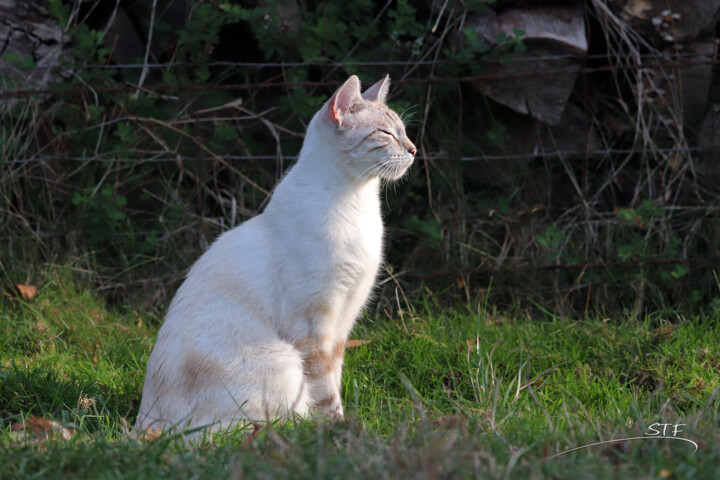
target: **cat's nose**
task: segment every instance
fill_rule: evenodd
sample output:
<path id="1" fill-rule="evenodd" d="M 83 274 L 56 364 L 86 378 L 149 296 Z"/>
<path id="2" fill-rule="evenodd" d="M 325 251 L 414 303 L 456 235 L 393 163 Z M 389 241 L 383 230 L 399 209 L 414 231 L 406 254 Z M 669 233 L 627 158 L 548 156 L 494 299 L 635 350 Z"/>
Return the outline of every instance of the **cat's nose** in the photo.
<path id="1" fill-rule="evenodd" d="M 411 145 L 408 149 L 407 151 L 413 156 L 415 156 L 417 152 L 417 148 L 416 150 L 415 146 Z"/>

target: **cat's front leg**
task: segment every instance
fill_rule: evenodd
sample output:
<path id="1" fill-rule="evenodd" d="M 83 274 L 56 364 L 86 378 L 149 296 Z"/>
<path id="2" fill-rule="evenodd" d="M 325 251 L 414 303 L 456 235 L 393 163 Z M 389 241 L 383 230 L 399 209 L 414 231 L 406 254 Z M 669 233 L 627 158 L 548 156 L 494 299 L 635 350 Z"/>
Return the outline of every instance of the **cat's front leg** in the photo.
<path id="1" fill-rule="evenodd" d="M 343 410 L 340 395 L 340 375 L 342 367 L 345 348 L 345 341 L 324 341 L 320 339 L 309 338 L 295 344 L 300 352 L 303 359 L 303 367 L 305 380 L 310 394 L 312 405 L 320 415 L 325 415 L 339 419 L 343 419 Z"/>

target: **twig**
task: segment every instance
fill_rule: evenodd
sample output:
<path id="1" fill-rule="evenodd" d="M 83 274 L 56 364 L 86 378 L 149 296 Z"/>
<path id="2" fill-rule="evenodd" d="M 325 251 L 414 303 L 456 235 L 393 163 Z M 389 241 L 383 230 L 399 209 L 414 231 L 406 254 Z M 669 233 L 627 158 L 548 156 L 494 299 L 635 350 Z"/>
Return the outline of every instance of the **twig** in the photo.
<path id="1" fill-rule="evenodd" d="M 143 63 L 144 67 L 143 67 L 136 91 L 135 92 L 133 99 L 137 100 L 141 87 L 142 87 L 146 77 L 149 70 L 147 66 L 150 52 L 151 48 L 155 19 L 155 15 L 157 0 L 153 0 L 151 11 L 150 23 L 149 27 L 147 43 Z"/>
<path id="2" fill-rule="evenodd" d="M 494 275 L 514 273 L 523 273 L 556 270 L 595 269 L 620 268 L 634 268 L 652 265 L 674 264 L 693 263 L 698 264 L 717 265 L 720 261 L 720 257 L 709 257 L 705 258 L 657 258 L 645 260 L 619 261 L 615 262 L 584 264 L 555 264 L 502 269 L 494 268 L 482 268 L 449 270 L 430 272 L 426 273 L 414 272 L 407 272 L 403 273 L 403 277 L 417 279 L 426 279 L 448 277 L 457 277 L 465 275 Z"/>

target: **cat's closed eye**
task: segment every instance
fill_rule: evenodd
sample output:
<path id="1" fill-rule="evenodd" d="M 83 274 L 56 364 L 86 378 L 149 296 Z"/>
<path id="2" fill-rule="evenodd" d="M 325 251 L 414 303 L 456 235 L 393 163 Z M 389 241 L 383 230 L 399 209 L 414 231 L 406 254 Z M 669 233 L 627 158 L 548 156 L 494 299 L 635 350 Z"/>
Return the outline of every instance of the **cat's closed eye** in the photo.
<path id="1" fill-rule="evenodd" d="M 396 137 L 392 132 L 382 129 L 380 129 L 377 131 L 385 135 L 389 136 L 393 138 L 397 138 Z"/>

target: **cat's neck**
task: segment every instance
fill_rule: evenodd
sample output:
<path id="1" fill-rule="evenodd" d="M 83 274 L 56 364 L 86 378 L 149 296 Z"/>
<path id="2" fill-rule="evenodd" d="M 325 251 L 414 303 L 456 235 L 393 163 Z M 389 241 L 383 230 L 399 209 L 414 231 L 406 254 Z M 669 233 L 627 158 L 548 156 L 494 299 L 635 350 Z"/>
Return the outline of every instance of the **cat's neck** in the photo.
<path id="1" fill-rule="evenodd" d="M 346 165 L 343 153 L 334 146 L 332 136 L 322 128 L 317 118 L 309 125 L 307 134 L 297 162 L 282 183 L 290 183 L 297 192 L 303 191 L 304 195 L 318 196 L 329 202 L 367 202 L 373 199 L 379 200 L 379 192 L 380 180 L 375 176 L 363 179 L 359 179 L 352 175 Z"/>

